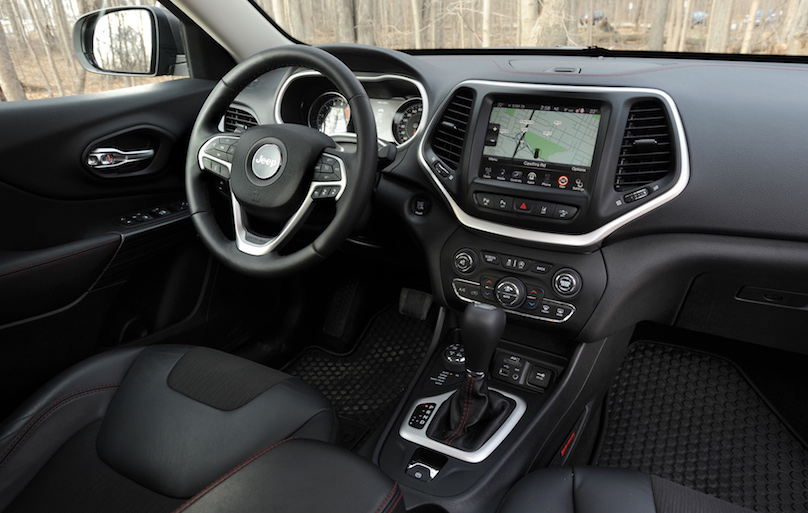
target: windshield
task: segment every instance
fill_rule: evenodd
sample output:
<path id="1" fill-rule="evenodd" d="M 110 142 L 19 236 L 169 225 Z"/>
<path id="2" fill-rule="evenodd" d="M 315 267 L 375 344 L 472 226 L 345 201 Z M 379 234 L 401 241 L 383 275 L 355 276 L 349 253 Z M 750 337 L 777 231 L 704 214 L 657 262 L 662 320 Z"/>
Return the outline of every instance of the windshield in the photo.
<path id="1" fill-rule="evenodd" d="M 296 39 L 308 43 L 354 42 L 396 49 L 459 49 L 497 47 L 596 46 L 613 50 L 780 55 L 808 55 L 808 0 L 687 0 L 681 3 L 664 0 L 543 0 L 315 0 L 284 1 L 280 0 L 255 0 L 256 4 Z"/>

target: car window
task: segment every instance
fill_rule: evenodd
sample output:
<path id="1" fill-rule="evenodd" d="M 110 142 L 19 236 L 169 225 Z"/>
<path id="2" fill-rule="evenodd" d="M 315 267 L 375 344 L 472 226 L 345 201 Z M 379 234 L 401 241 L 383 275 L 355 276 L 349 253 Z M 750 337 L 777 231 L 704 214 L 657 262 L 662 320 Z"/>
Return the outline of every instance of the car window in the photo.
<path id="1" fill-rule="evenodd" d="M 457 49 L 491 47 L 597 46 L 613 50 L 782 55 L 808 55 L 808 2 L 797 0 L 628 0 L 428 0 L 302 0 L 298 2 L 280 2 L 276 0 L 253 0 L 261 8 L 292 36 L 307 43 L 356 42 L 396 49 Z"/>
<path id="2" fill-rule="evenodd" d="M 175 77 L 143 77 L 106 75 L 86 71 L 79 63 L 74 54 L 72 34 L 74 22 L 83 14 L 100 9 L 132 4 L 126 0 L 1 0 L 0 8 L 0 100 L 15 100 L 49 98 L 112 90 L 174 79 Z M 141 0 L 138 5 L 160 6 L 153 0 Z M 143 39 L 140 34 L 130 34 L 141 46 Z"/>

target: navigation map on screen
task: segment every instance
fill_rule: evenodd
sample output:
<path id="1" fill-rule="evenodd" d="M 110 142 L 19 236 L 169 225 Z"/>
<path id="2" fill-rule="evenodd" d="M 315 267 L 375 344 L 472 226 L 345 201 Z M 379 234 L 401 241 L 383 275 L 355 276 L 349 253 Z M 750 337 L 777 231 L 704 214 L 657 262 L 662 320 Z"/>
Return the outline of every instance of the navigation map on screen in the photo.
<path id="1" fill-rule="evenodd" d="M 572 108 L 553 106 L 530 106 L 513 104 L 497 103 L 492 110 L 486 135 L 484 155 L 530 161 L 542 161 L 559 164 L 589 167 L 592 163 L 601 115 L 599 109 L 587 108 Z"/>

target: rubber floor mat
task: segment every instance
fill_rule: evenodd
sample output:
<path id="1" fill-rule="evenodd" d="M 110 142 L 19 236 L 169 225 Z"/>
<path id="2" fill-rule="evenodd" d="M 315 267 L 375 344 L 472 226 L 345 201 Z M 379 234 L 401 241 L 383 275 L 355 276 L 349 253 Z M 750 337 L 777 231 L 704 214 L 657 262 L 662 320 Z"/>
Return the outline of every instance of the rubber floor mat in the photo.
<path id="1" fill-rule="evenodd" d="M 368 431 L 382 428 L 409 384 L 427 353 L 437 318 L 435 307 L 426 320 L 422 321 L 399 314 L 396 306 L 391 306 L 375 316 L 363 334 L 357 347 L 348 355 L 335 355 L 318 348 L 308 349 L 286 367 L 283 371 L 300 378 L 321 391 L 331 402 L 344 425 L 349 428 L 350 440 L 343 440 L 344 445 L 352 446 L 359 442 L 358 438 L 363 437 L 362 426 Z"/>
<path id="2" fill-rule="evenodd" d="M 662 344 L 639 342 L 630 348 L 608 397 L 606 422 L 596 463 L 602 466 L 635 469 L 667 479 L 738 505 L 762 512 L 805 512 L 808 508 L 808 450 L 789 430 L 734 365 L 722 359 L 701 353 Z"/>

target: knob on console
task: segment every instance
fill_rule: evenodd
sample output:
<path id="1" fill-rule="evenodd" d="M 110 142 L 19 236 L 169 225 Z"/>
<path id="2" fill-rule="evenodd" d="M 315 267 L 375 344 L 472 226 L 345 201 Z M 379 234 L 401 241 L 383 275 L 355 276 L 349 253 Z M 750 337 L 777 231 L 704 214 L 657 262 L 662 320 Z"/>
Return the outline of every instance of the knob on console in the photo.
<path id="1" fill-rule="evenodd" d="M 460 250 L 455 254 L 453 263 L 456 270 L 461 274 L 471 274 L 477 269 L 477 255 L 473 250 L 465 248 Z"/>
<path id="2" fill-rule="evenodd" d="M 519 279 L 512 277 L 506 277 L 499 281 L 496 287 L 496 297 L 502 306 L 509 308 L 517 308 L 522 305 L 526 297 L 526 289 L 524 283 Z"/>
<path id="3" fill-rule="evenodd" d="M 558 271 L 554 276 L 552 284 L 555 292 L 560 296 L 567 298 L 571 298 L 578 294 L 582 287 L 582 277 L 574 270 L 569 268 L 565 268 Z"/>

